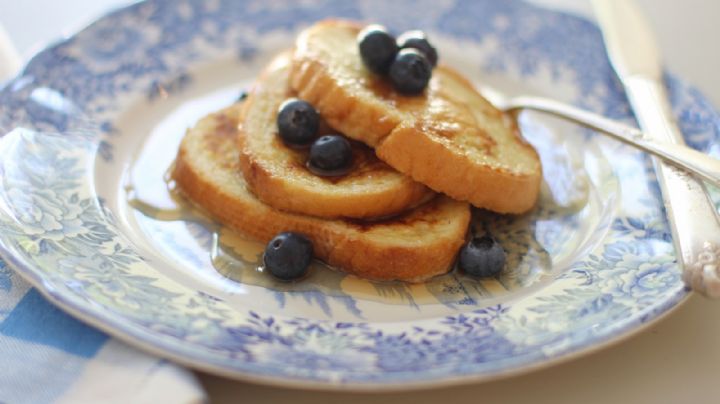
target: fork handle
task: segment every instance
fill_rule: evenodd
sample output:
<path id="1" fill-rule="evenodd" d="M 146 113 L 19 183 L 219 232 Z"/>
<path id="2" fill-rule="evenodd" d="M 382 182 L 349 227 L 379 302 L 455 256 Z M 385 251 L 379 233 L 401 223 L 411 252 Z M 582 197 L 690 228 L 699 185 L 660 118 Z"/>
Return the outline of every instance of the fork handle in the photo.
<path id="1" fill-rule="evenodd" d="M 614 138 L 660 158 L 690 173 L 694 174 L 711 183 L 720 186 L 720 161 L 708 155 L 691 148 L 681 143 L 672 143 L 668 141 L 657 141 L 646 138 L 643 132 L 638 129 L 573 106 L 552 100 L 529 96 L 513 97 L 505 108 L 509 110 L 529 109 L 547 113 L 570 120 L 587 127 L 606 133 Z"/>

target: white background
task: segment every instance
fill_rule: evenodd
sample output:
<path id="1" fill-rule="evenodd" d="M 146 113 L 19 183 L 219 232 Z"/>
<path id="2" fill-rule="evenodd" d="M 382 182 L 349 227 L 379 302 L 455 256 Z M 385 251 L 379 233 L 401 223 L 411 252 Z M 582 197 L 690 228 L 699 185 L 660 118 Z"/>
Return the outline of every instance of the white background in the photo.
<path id="1" fill-rule="evenodd" d="M 364 394 L 309 392 L 253 385 L 200 374 L 200 378 L 214 403 L 311 403 L 334 402 L 359 403 L 364 402 L 402 404 L 483 402 L 522 403 L 720 403 L 720 303 L 693 296 L 683 305 L 657 324 L 611 347 L 553 367 L 521 376 L 488 383 L 418 392 L 368 395 Z M 659 44 L 669 70 L 698 87 L 716 106 L 720 106 L 720 22 L 720 0 L 636 0 L 650 20 L 657 34 Z M 126 0 L 0 0 L 0 21 L 24 60 L 49 43 L 74 32 L 108 10 L 130 2 Z M 554 7 L 563 8 L 593 18 L 587 0 L 534 0 Z"/>

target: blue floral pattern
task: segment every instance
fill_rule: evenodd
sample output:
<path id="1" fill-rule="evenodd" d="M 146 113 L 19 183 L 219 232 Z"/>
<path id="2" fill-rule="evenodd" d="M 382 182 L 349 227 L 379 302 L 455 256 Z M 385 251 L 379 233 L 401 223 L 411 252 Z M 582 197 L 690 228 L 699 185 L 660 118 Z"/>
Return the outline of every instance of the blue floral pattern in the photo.
<path id="1" fill-rule="evenodd" d="M 193 83 L 193 69 L 206 61 L 229 56 L 241 63 L 252 63 L 267 51 L 258 45 L 263 37 L 291 38 L 301 28 L 322 17 L 335 16 L 385 23 L 399 30 L 419 27 L 463 43 L 478 43 L 485 49 L 483 61 L 473 68 L 531 82 L 548 81 L 575 89 L 569 101 L 618 119 L 631 120 L 631 111 L 607 62 L 598 28 L 584 19 L 536 8 L 518 1 L 427 1 L 418 6 L 403 2 L 339 2 L 147 0 L 106 16 L 71 38 L 39 53 L 19 76 L 0 90 L 0 133 L 6 134 L 0 143 L 0 248 L 5 258 L 58 305 L 131 342 L 180 361 L 232 375 L 299 385 L 314 382 L 328 387 L 353 385 L 360 388 L 481 378 L 560 358 L 622 335 L 672 308 L 686 295 L 649 164 L 635 151 L 588 136 L 584 141 L 621 160 L 608 183 L 633 193 L 603 195 L 617 202 L 617 212 L 598 219 L 583 254 L 573 257 L 566 267 L 552 269 L 550 282 L 501 302 L 481 300 L 456 307 L 454 313 L 409 321 L 372 321 L 372 312 L 352 322 L 249 310 L 165 276 L 124 232 L 107 201 L 98 196 L 92 170 L 98 159 L 112 165 L 118 139 L 126 135 L 118 131 L 113 119 L 137 98 L 152 101 L 162 92 L 180 92 Z M 690 145 L 709 152 L 720 136 L 720 119 L 702 95 L 668 76 L 674 110 Z M 537 249 L 547 246 L 549 260 L 567 243 L 565 230 L 544 225 L 541 219 Z M 7 265 L 0 260 L 0 294 L 13 288 Z M 417 16 L 383 11 L 385 6 L 413 11 Z M 525 261 L 524 272 L 530 273 L 542 263 Z M 348 310 L 360 310 L 348 302 L 324 301 L 326 305 L 348 305 Z M 306 296 L 310 305 L 322 301 Z M 552 191 L 562 196 L 562 186 Z"/>

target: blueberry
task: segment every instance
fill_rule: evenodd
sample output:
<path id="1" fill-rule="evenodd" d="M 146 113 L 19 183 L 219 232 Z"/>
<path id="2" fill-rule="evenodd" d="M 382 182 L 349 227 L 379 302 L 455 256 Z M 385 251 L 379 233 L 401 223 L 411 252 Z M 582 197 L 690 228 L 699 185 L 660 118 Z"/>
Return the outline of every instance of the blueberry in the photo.
<path id="1" fill-rule="evenodd" d="M 489 236 L 483 236 L 481 237 L 475 237 L 466 244 L 460 251 L 458 266 L 462 270 L 467 274 L 476 277 L 490 277 L 496 275 L 504 268 L 506 259 L 505 252 L 495 239 Z"/>
<path id="2" fill-rule="evenodd" d="M 437 65 L 438 57 L 437 51 L 430 43 L 424 32 L 417 30 L 412 31 L 408 31 L 402 34 L 397 40 L 398 47 L 402 49 L 413 48 L 418 50 L 425 55 L 433 68 Z"/>
<path id="3" fill-rule="evenodd" d="M 290 232 L 285 232 L 279 234 L 268 243 L 265 250 L 263 258 L 265 267 L 275 277 L 282 280 L 295 280 L 305 275 L 311 262 L 313 255 L 313 246 L 311 241 L 302 234 Z"/>
<path id="4" fill-rule="evenodd" d="M 350 143 L 345 137 L 338 135 L 326 135 L 317 139 L 311 146 L 309 155 L 308 166 L 312 171 L 319 175 L 332 176 L 345 174 L 350 167 L 352 162 L 352 148 Z"/>
<path id="5" fill-rule="evenodd" d="M 369 25 L 362 30 L 358 35 L 358 42 L 361 59 L 367 68 L 371 71 L 378 74 L 383 74 L 387 73 L 398 51 L 398 47 L 394 37 L 388 33 L 384 26 L 378 25 Z"/>
<path id="6" fill-rule="evenodd" d="M 287 100 L 280 106 L 277 118 L 277 124 L 280 136 L 284 143 L 293 146 L 307 146 L 313 141 L 317 133 L 320 122 L 320 117 L 318 113 L 311 104 L 302 100 L 292 98 Z"/>
<path id="7" fill-rule="evenodd" d="M 402 94 L 409 95 L 416 95 L 422 92 L 427 85 L 431 77 L 432 71 L 432 66 L 426 57 L 416 49 L 408 48 L 400 51 L 392 64 L 389 72 L 390 80 L 395 90 Z"/>

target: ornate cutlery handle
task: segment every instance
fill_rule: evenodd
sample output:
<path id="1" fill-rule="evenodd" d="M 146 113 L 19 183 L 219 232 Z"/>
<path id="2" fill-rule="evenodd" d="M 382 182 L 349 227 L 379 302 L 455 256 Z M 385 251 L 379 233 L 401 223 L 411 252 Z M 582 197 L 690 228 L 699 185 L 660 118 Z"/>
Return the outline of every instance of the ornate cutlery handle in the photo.
<path id="1" fill-rule="evenodd" d="M 710 297 L 720 298 L 720 219 L 703 183 L 676 168 L 654 158 L 659 183 L 661 187 L 678 257 L 683 267 L 683 279 L 692 289 Z M 667 100 L 664 88 L 656 81 L 640 77 L 631 77 L 624 81 L 626 87 L 633 89 L 627 93 L 636 111 L 642 109 L 644 113 L 636 114 L 641 127 L 656 140 L 680 144 L 685 143 L 676 123 L 666 118 L 672 116 Z"/>

